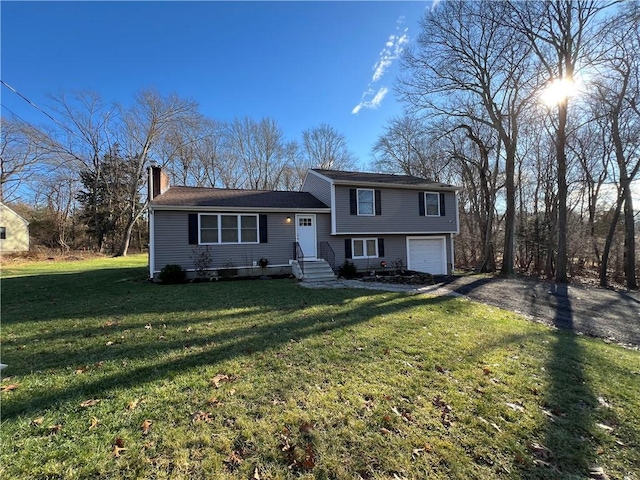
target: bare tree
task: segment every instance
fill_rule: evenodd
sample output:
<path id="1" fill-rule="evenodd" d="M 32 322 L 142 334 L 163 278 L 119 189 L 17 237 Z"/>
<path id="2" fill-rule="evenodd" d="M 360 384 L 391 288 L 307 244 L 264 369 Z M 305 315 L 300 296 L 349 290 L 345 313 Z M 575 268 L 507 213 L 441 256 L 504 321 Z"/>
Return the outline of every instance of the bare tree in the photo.
<path id="1" fill-rule="evenodd" d="M 589 54 L 588 48 L 595 47 L 598 28 L 598 15 L 607 5 L 591 0 L 547 0 L 543 2 L 528 2 L 512 3 L 511 27 L 527 38 L 550 86 L 559 82 L 572 82 L 580 67 L 584 67 Z M 557 107 L 554 120 L 554 141 L 556 150 L 558 195 L 557 221 L 558 237 L 558 253 L 555 280 L 561 282 L 568 282 L 567 269 L 567 198 L 568 194 L 567 177 L 567 126 L 569 106 L 569 95 L 557 99 Z"/>
<path id="2" fill-rule="evenodd" d="M 355 157 L 349 150 L 345 136 L 329 125 L 324 123 L 314 127 L 303 131 L 302 136 L 302 149 L 304 157 L 309 168 L 347 170 L 355 168 Z"/>
<path id="3" fill-rule="evenodd" d="M 123 217 L 124 223 L 122 237 L 116 252 L 116 256 L 123 256 L 127 254 L 132 231 L 137 220 L 147 208 L 147 200 L 140 201 L 144 196 L 141 192 L 146 180 L 145 169 L 153 148 L 163 135 L 173 129 L 179 124 L 186 124 L 197 120 L 197 104 L 193 101 L 184 99 L 174 94 L 163 96 L 153 89 L 141 90 L 135 97 L 135 103 L 123 113 L 122 147 L 126 157 L 130 158 L 132 174 L 129 179 L 128 194 L 125 201 Z"/>
<path id="4" fill-rule="evenodd" d="M 519 119 L 532 97 L 535 86 L 529 60 L 530 47 L 515 36 L 514 31 L 505 25 L 504 18 L 512 14 L 509 4 L 487 1 L 473 2 L 454 1 L 443 3 L 425 15 L 416 49 L 408 51 L 403 64 L 410 74 L 402 79 L 399 89 L 402 98 L 418 112 L 422 111 L 429 115 L 453 118 L 463 124 L 469 121 L 480 123 L 496 130 L 504 157 L 506 196 L 505 233 L 502 272 L 512 274 L 514 261 L 515 207 L 515 165 L 520 125 Z"/>

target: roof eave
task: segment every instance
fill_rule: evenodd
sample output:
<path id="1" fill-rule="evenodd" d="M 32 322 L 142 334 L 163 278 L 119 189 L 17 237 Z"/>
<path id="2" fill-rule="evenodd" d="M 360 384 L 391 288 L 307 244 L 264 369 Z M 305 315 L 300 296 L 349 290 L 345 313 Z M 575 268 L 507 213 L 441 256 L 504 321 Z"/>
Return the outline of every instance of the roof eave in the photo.
<path id="1" fill-rule="evenodd" d="M 358 186 L 384 187 L 417 190 L 428 190 L 451 191 L 458 191 L 463 188 L 450 185 L 448 186 L 439 186 L 435 184 L 411 184 L 413 185 L 399 183 L 355 181 L 351 180 L 332 180 L 337 185 L 354 186 Z"/>
<path id="2" fill-rule="evenodd" d="M 187 211 L 210 212 L 245 212 L 254 213 L 258 212 L 271 213 L 330 213 L 331 209 L 327 207 L 320 207 L 316 208 L 312 207 L 301 208 L 289 207 L 241 207 L 219 206 L 185 205 L 159 205 L 149 204 L 149 211 L 161 210 L 166 211 Z"/>

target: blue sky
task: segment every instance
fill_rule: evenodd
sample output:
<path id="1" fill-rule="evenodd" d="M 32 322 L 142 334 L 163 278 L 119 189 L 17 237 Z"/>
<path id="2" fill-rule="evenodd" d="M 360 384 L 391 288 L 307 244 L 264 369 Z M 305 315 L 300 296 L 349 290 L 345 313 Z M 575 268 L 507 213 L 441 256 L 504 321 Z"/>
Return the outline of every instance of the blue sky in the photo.
<path id="1" fill-rule="evenodd" d="M 327 122 L 346 136 L 350 148 L 359 158 L 364 169 L 370 161 L 370 150 L 390 117 L 402 113 L 402 107 L 394 97 L 393 87 L 400 70 L 398 56 L 419 34 L 418 22 L 432 2 L 15 2 L 1 1 L 1 75 L 3 80 L 50 113 L 47 94 L 86 89 L 97 91 L 105 100 L 127 103 L 140 88 L 153 86 L 163 93 L 173 92 L 198 101 L 202 113 L 211 118 L 226 120 L 246 116 L 256 119 L 270 117 L 278 121 L 288 139 L 300 139 L 302 130 Z M 48 118 L 6 88 L 1 87 L 2 115 L 8 115 L 10 110 L 24 119 L 46 125 Z"/>

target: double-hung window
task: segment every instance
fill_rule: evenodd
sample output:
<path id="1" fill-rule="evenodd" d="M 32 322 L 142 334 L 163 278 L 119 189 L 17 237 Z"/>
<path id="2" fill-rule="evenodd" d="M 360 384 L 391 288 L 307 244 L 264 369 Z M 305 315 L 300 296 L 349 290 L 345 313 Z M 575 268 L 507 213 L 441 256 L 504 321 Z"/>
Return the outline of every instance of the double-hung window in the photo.
<path id="1" fill-rule="evenodd" d="M 258 215 L 220 214 L 200 214 L 199 233 L 200 233 L 199 244 L 227 244 L 250 243 L 258 243 Z"/>
<path id="2" fill-rule="evenodd" d="M 378 258 L 378 238 L 364 238 L 362 239 L 352 239 L 352 258 L 356 259 L 359 258 Z"/>
<path id="3" fill-rule="evenodd" d="M 371 215 L 371 216 L 375 215 L 375 195 L 373 189 L 357 189 L 357 215 L 364 215 L 366 216 Z"/>
<path id="4" fill-rule="evenodd" d="M 425 192 L 425 216 L 440 216 L 440 194 L 433 192 Z"/>

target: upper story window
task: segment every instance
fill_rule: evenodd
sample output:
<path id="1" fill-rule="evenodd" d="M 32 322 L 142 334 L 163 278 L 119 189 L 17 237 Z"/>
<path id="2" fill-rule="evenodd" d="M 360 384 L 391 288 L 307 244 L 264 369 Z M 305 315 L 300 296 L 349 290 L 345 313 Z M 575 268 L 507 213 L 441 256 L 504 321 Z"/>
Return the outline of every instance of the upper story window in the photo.
<path id="1" fill-rule="evenodd" d="M 6 238 L 6 227 L 0 227 L 0 239 L 5 240 Z"/>
<path id="2" fill-rule="evenodd" d="M 440 216 L 440 194 L 433 192 L 425 192 L 425 216 Z"/>
<path id="3" fill-rule="evenodd" d="M 373 189 L 357 189 L 357 215 L 375 215 L 375 195 Z"/>
<path id="4" fill-rule="evenodd" d="M 258 215 L 240 215 L 210 214 L 199 214 L 199 244 L 206 244 L 258 243 Z"/>

